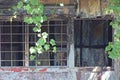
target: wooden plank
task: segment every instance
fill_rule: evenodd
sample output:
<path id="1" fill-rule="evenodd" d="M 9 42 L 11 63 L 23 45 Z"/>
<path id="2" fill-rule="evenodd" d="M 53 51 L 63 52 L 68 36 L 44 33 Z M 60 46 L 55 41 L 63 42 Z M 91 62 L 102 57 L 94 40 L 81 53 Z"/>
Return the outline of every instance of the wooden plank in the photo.
<path id="1" fill-rule="evenodd" d="M 39 1 L 45 4 L 51 5 L 52 4 L 60 3 L 64 3 L 65 5 L 72 4 L 75 2 L 72 0 L 73 1 L 69 0 L 41 0 Z"/>
<path id="2" fill-rule="evenodd" d="M 80 0 L 79 3 L 80 15 L 83 17 L 90 17 L 99 16 L 100 14 L 100 0 Z"/>
<path id="3" fill-rule="evenodd" d="M 89 7 L 88 5 L 89 9 L 89 16 L 95 16 L 100 15 L 100 0 L 89 0 L 88 3 Z"/>

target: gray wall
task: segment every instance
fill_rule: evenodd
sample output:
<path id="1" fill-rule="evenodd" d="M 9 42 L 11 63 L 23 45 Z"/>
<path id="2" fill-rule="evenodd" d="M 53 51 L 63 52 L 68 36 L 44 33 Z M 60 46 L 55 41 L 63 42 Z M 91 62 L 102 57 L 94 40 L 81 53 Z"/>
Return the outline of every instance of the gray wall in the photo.
<path id="1" fill-rule="evenodd" d="M 0 80 L 114 80 L 115 76 L 113 71 L 105 70 L 101 71 L 101 68 L 99 67 L 96 67 L 92 68 L 0 68 Z"/>

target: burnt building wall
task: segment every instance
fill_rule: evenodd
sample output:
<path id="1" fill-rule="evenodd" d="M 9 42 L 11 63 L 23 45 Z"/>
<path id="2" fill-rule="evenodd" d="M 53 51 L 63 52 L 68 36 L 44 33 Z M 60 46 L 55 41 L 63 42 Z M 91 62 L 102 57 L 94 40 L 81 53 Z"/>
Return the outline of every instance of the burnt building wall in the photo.
<path id="1" fill-rule="evenodd" d="M 77 14 L 81 17 L 85 17 L 83 18 L 88 17 L 90 18 L 93 17 L 103 16 L 103 18 L 106 14 L 105 13 L 105 9 L 108 5 L 109 4 L 109 0 L 78 0 L 78 7 Z"/>
<path id="2" fill-rule="evenodd" d="M 99 69 L 94 67 L 89 68 L 87 67 L 80 67 L 80 65 L 77 66 L 79 67 L 74 67 L 70 68 L 69 66 L 64 67 L 60 67 L 56 68 L 56 66 L 54 67 L 44 67 L 42 68 L 34 66 L 32 67 L 6 67 L 0 68 L 0 80 L 95 80 L 93 79 L 99 80 L 103 80 L 107 79 L 110 80 L 114 80 L 115 76 L 113 71 L 109 69 L 110 70 L 103 70 L 103 68 Z M 75 17 L 84 18 L 88 18 L 104 17 L 105 13 L 104 10 L 106 6 L 107 6 L 109 1 L 108 0 L 55 0 L 39 0 L 42 2 L 47 5 L 50 5 L 45 7 L 45 14 L 49 14 L 49 13 L 51 9 L 55 9 L 55 13 L 60 16 L 62 17 L 66 16 L 71 18 L 72 19 L 77 18 Z M 104 53 L 103 49 L 96 50 L 92 49 L 91 50 L 89 49 L 83 48 L 83 60 L 87 61 L 89 63 L 88 65 L 94 64 L 95 63 L 92 59 L 98 60 L 96 63 L 99 64 L 98 61 L 103 62 L 103 55 L 105 55 L 100 53 Z M 1 13 L 0 20 L 10 20 L 11 17 L 7 17 L 6 15 L 12 15 L 12 11 L 8 9 L 10 8 L 14 5 L 13 4 L 12 2 L 8 7 L 8 3 L 12 1 L 8 0 L 0 0 L 0 7 Z M 95 27 L 93 30 L 96 32 L 90 34 L 95 34 L 91 37 L 95 40 L 90 40 L 94 42 L 90 43 L 92 44 L 100 43 L 100 45 L 102 41 L 100 38 L 104 35 L 100 34 L 104 32 L 103 31 L 102 28 Z M 82 38 L 84 39 L 83 43 L 88 44 L 90 44 L 89 41 L 90 37 L 88 33 L 90 30 L 89 26 L 85 26 L 83 32 L 84 32 L 86 32 L 82 34 L 87 37 Z M 80 31 L 82 32 L 80 29 L 80 27 L 78 27 L 76 33 L 76 34 L 78 37 L 75 41 L 76 45 L 77 43 L 78 45 L 77 51 L 79 55 L 80 54 L 79 51 L 80 51 L 79 46 L 80 41 L 79 38 L 80 38 L 79 34 L 81 34 Z M 85 66 L 87 65 L 86 62 L 81 63 L 80 60 L 80 56 L 75 55 L 79 58 L 74 58 L 78 61 L 74 61 L 78 63 L 76 64 L 81 64 Z M 62 2 L 66 5 L 63 7 L 58 6 L 54 8 L 56 1 L 58 1 L 58 3 Z M 72 54 L 76 53 L 73 48 L 72 46 L 71 49 L 72 52 L 69 52 Z M 70 28 L 71 33 L 74 29 L 70 27 L 69 30 Z M 70 35 L 69 37 L 73 38 L 75 36 L 71 35 L 73 36 Z M 93 38 L 95 37 L 97 37 L 97 39 L 95 39 Z M 70 58 L 69 62 L 72 62 Z M 81 22 L 77 22 L 80 24 L 81 24 Z M 75 25 L 76 27 L 79 25 Z M 98 54 L 94 55 L 96 53 L 98 53 Z M 88 56 L 89 57 L 91 58 L 88 59 Z M 91 53 L 92 54 L 89 54 L 87 53 Z M 62 16 L 60 15 L 65 15 L 63 16 Z M 100 54 L 100 55 L 101 56 L 97 55 Z M 102 24 L 98 25 L 99 26 Z M 104 68 L 104 63 L 103 66 Z M 69 25 L 71 25 L 70 23 Z M 94 27 L 93 25 L 92 27 Z M 93 53 L 91 52 L 95 52 Z M 87 55 L 87 57 L 85 56 Z M 74 57 L 73 55 L 72 57 Z M 92 55 L 92 58 L 91 56 Z"/>

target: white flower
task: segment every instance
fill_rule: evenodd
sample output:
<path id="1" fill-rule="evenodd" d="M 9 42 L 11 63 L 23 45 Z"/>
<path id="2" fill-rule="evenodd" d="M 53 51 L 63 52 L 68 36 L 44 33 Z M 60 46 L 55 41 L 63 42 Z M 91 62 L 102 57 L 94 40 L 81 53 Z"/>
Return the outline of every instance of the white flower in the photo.
<path id="1" fill-rule="evenodd" d="M 60 3 L 60 6 L 63 7 L 65 5 L 62 3 Z"/>

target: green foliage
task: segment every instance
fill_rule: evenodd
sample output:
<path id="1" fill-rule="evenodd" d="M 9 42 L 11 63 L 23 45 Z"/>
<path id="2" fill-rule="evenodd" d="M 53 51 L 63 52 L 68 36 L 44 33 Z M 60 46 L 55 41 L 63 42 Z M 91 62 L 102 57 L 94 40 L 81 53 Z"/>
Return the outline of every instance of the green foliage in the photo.
<path id="1" fill-rule="evenodd" d="M 41 63 L 42 62 L 38 61 L 37 64 L 40 65 Z"/>
<path id="2" fill-rule="evenodd" d="M 56 52 L 56 47 L 54 45 L 53 50 L 53 52 L 57 53 Z"/>
<path id="3" fill-rule="evenodd" d="M 33 5 L 38 5 L 39 4 L 38 0 L 30 0 L 30 3 Z"/>
<path id="4" fill-rule="evenodd" d="M 48 36 L 49 35 L 45 32 L 42 33 L 43 39 L 46 39 Z"/>
<path id="5" fill-rule="evenodd" d="M 44 48 L 46 51 L 50 49 L 50 45 L 49 44 L 45 44 L 44 47 Z"/>
<path id="6" fill-rule="evenodd" d="M 30 49 L 30 53 L 33 54 L 33 53 L 37 53 L 37 51 L 35 47 L 31 47 Z"/>
<path id="7" fill-rule="evenodd" d="M 50 39 L 50 44 L 53 46 L 57 45 L 56 44 L 54 39 Z"/>
<path id="8" fill-rule="evenodd" d="M 35 60 L 36 56 L 34 55 L 30 55 L 30 60 Z"/>
<path id="9" fill-rule="evenodd" d="M 114 42 L 110 42 L 106 48 L 106 50 L 108 53 L 110 58 L 115 59 L 120 59 L 120 0 L 110 0 L 110 3 L 108 9 L 107 7 L 107 12 L 108 12 L 113 15 L 114 15 L 114 19 L 115 18 L 113 22 L 112 22 L 109 24 L 113 27 L 111 28 L 114 28 L 113 41 Z"/>
<path id="10" fill-rule="evenodd" d="M 17 10 L 21 9 L 25 9 L 23 10 L 26 11 L 26 15 L 24 17 L 24 22 L 26 22 L 28 24 L 33 24 L 36 26 L 33 28 L 33 32 L 36 32 L 39 39 L 37 40 L 35 46 L 30 47 L 30 55 L 31 53 L 30 57 L 30 60 L 34 60 L 36 59 L 36 55 L 39 54 L 41 54 L 45 52 L 46 51 L 50 50 L 50 49 L 54 52 L 56 52 L 56 45 L 55 40 L 51 39 L 50 40 L 49 42 L 47 39 L 48 35 L 49 34 L 45 32 L 41 32 L 42 23 L 46 21 L 47 19 L 47 18 L 43 13 L 44 7 L 45 6 L 38 1 L 40 0 L 23 0 L 19 1 L 17 5 L 12 8 L 16 11 L 14 14 L 16 15 L 17 11 Z M 36 63 L 39 64 L 40 64 L 40 62 Z"/>
<path id="11" fill-rule="evenodd" d="M 41 46 L 45 45 L 46 41 L 45 39 L 41 38 L 36 42 L 36 46 Z"/>
<path id="12" fill-rule="evenodd" d="M 23 6 L 23 2 L 21 1 L 20 1 L 17 6 L 18 10 L 19 9 Z"/>

